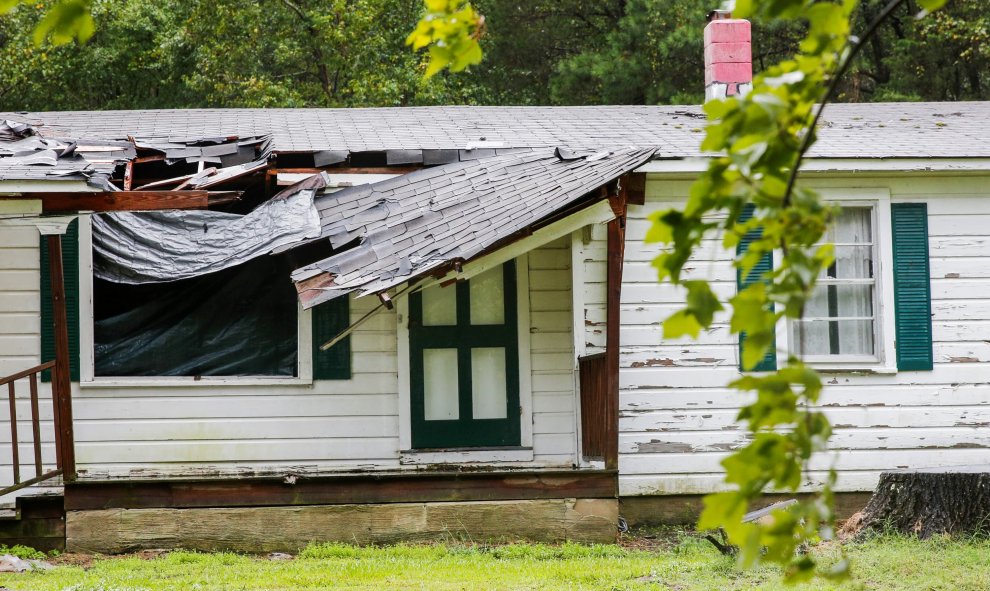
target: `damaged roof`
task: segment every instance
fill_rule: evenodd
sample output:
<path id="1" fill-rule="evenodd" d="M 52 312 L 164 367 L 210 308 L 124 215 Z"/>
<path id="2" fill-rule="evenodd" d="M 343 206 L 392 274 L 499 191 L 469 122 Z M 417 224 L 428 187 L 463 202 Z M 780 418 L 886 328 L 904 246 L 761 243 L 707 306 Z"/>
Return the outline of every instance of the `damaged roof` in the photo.
<path id="1" fill-rule="evenodd" d="M 85 180 L 97 189 L 114 190 L 109 180 L 116 167 L 134 161 L 142 152 L 145 159 L 157 159 L 169 164 L 178 163 L 214 165 L 191 178 L 186 184 L 192 188 L 214 185 L 242 174 L 253 172 L 267 165 L 270 150 L 271 138 L 267 135 L 241 137 L 237 136 L 205 137 L 194 139 L 137 139 L 131 134 L 123 134 L 123 139 L 108 139 L 97 134 L 87 135 L 44 136 L 36 126 L 20 120 L 0 119 L 0 180 Z"/>
<path id="2" fill-rule="evenodd" d="M 527 149 L 492 157 L 429 168 L 370 185 L 364 185 L 318 196 L 315 201 L 321 220 L 321 238 L 328 238 L 335 250 L 356 242 L 355 246 L 292 273 L 305 308 L 350 292 L 379 293 L 453 261 L 466 261 L 519 232 L 535 226 L 550 215 L 565 209 L 593 190 L 644 164 L 654 153 L 653 149 L 624 148 L 596 152 L 542 149 Z"/>
<path id="3" fill-rule="evenodd" d="M 335 158 L 334 152 L 407 151 L 408 164 L 431 157 L 430 151 L 526 147 L 531 148 L 565 146 L 593 149 L 616 146 L 655 147 L 659 158 L 697 157 L 705 118 L 699 106 L 610 106 L 552 107 L 439 106 L 431 107 L 315 109 L 213 109 L 69 112 L 0 113 L 0 117 L 31 124 L 43 137 L 125 140 L 130 136 L 141 142 L 181 144 L 213 137 L 237 136 L 242 138 L 272 135 L 271 149 L 277 152 L 328 152 L 327 158 Z M 990 157 L 990 102 L 955 102 L 951 103 L 835 103 L 826 108 L 819 140 L 812 152 L 813 157 L 841 158 Z"/>

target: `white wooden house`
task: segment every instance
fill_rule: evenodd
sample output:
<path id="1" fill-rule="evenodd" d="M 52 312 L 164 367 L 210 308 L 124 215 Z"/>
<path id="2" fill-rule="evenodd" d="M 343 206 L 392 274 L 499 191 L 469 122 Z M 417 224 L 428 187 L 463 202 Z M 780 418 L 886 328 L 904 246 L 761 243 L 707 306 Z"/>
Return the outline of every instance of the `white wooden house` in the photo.
<path id="1" fill-rule="evenodd" d="M 745 399 L 725 386 L 738 374 L 738 340 L 719 322 L 696 342 L 662 340 L 659 322 L 678 305 L 678 290 L 658 283 L 650 263 L 657 250 L 643 242 L 649 212 L 683 203 L 692 180 L 706 163 L 698 148 L 704 121 L 697 107 L 472 108 L 441 107 L 404 109 L 175 111 L 1 114 L 32 127 L 0 137 L 0 245 L 0 377 L 53 358 L 46 257 L 35 225 L 60 222 L 42 214 L 113 207 L 127 195 L 162 210 L 170 199 L 201 199 L 212 211 L 178 214 L 80 214 L 64 236 L 72 364 L 71 410 L 75 465 L 64 474 L 65 538 L 70 549 L 114 551 L 165 546 L 248 549 L 294 548 L 317 538 L 367 542 L 434 537 L 612 540 L 620 511 L 639 520 L 665 516 L 722 487 L 719 460 L 745 440 L 734 416 Z M 837 466 L 841 492 L 870 492 L 882 470 L 985 463 L 990 445 L 990 148 L 990 103 L 831 105 L 803 181 L 845 208 L 833 232 L 841 256 L 805 334 L 828 381 L 823 403 L 835 425 L 834 458 L 821 458 L 820 471 Z M 699 252 L 688 273 L 711 280 L 725 297 L 737 288 L 732 256 L 713 243 Z M 41 468 L 54 467 L 54 434 L 46 384 L 41 384 Z M 30 398 L 19 381 L 15 398 L 23 463 L 32 456 Z M 14 482 L 9 441 L 0 447 L 3 483 Z M 785 351 L 797 330 L 784 325 L 777 346 Z M 298 201 L 298 224 L 279 224 Z"/>

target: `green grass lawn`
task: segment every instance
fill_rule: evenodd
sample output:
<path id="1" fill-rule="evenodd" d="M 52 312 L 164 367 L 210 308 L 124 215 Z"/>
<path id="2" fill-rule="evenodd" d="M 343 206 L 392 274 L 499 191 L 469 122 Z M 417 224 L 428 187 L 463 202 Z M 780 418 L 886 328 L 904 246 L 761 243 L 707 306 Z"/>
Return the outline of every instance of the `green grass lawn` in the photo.
<path id="1" fill-rule="evenodd" d="M 632 539 L 626 546 L 534 545 L 523 544 L 489 547 L 453 544 L 364 548 L 341 545 L 313 545 L 290 561 L 223 553 L 173 552 L 151 558 L 147 555 L 109 558 L 66 556 L 55 560 L 59 565 L 48 571 L 18 574 L 0 573 L 0 585 L 13 590 L 123 591 L 128 590 L 230 590 L 346 589 L 363 590 L 409 589 L 465 591 L 504 589 L 537 590 L 637 590 L 641 589 L 700 590 L 786 589 L 779 581 L 779 572 L 769 568 L 741 573 L 732 560 L 719 554 L 706 542 L 690 535 Z M 990 590 L 990 542 L 983 540 L 956 541 L 943 539 L 930 541 L 887 537 L 845 546 L 854 563 L 854 580 L 838 588 L 815 582 L 800 589 Z M 814 549 L 825 561 L 836 558 L 835 546 Z"/>

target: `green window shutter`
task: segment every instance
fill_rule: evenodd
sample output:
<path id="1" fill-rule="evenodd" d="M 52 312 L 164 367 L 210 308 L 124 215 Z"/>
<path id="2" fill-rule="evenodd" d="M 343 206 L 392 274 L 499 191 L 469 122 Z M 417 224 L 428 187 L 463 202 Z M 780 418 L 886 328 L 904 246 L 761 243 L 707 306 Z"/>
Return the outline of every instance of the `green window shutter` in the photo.
<path id="1" fill-rule="evenodd" d="M 79 221 L 73 220 L 62 237 L 63 275 L 66 298 L 70 361 L 70 380 L 79 381 L 80 372 L 79 347 Z M 55 359 L 54 320 L 47 240 L 47 236 L 41 236 L 40 243 L 41 350 L 41 361 L 46 362 Z M 42 373 L 42 381 L 51 382 L 51 370 Z"/>
<path id="2" fill-rule="evenodd" d="M 773 269 L 773 260 L 771 254 L 767 254 L 757 263 L 746 277 L 742 277 L 742 272 L 737 270 L 737 289 L 741 290 L 759 280 L 762 274 Z M 752 371 L 773 371 L 777 370 L 776 355 L 776 346 L 774 342 L 764 359 L 755 366 Z M 737 246 L 737 255 L 744 253 L 751 242 L 760 236 L 760 231 L 753 231 L 746 235 Z M 747 204 L 740 216 L 739 221 L 744 222 L 752 218 L 755 208 L 754 204 Z M 742 350 L 745 340 L 745 332 L 739 337 L 740 360 L 742 356 Z M 741 361 L 739 367 L 742 371 Z"/>
<path id="3" fill-rule="evenodd" d="M 898 370 L 906 371 L 933 370 L 931 305 L 927 213 L 927 203 L 895 203 L 891 206 L 893 243 L 893 268 L 896 326 L 896 356 Z"/>
<path id="4" fill-rule="evenodd" d="M 341 296 L 312 308 L 313 368 L 313 378 L 319 380 L 346 380 L 351 378 L 351 348 L 349 336 L 342 340 L 326 351 L 321 351 L 320 346 L 333 338 L 349 327 L 349 296 Z"/>

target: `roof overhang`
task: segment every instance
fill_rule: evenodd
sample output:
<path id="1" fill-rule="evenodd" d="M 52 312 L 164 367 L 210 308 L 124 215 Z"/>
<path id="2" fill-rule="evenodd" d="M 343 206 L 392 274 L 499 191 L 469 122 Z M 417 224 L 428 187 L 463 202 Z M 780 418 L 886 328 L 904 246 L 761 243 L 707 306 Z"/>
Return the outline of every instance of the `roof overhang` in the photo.
<path id="1" fill-rule="evenodd" d="M 881 173 L 886 172 L 909 173 L 981 173 L 990 172 L 990 158 L 808 158 L 802 163 L 801 172 L 806 173 Z M 711 159 L 706 157 L 678 158 L 654 159 L 637 168 L 635 172 L 658 174 L 696 174 L 706 170 Z"/>

